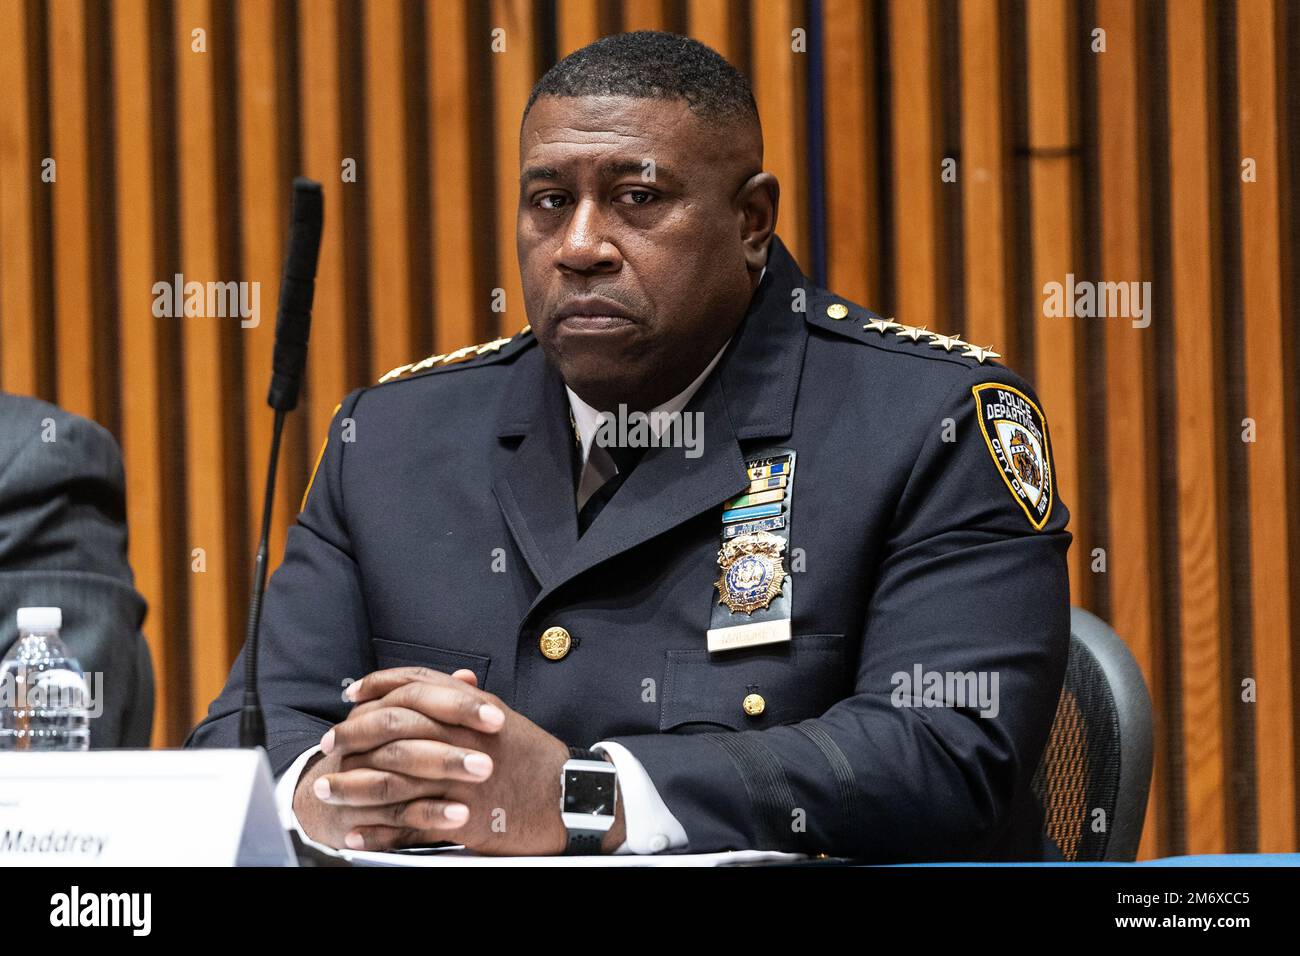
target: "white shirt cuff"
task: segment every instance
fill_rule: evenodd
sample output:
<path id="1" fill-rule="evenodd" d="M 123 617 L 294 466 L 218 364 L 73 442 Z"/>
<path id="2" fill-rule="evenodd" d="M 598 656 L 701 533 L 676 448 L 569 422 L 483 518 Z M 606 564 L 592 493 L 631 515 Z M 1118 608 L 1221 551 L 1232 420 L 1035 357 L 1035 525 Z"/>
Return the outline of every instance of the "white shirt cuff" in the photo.
<path id="1" fill-rule="evenodd" d="M 686 847 L 688 842 L 684 829 L 663 801 L 643 765 L 625 746 L 612 741 L 601 741 L 590 747 L 594 752 L 606 752 L 615 766 L 619 791 L 623 801 L 626 837 L 624 843 L 614 852 L 618 854 L 653 854 Z"/>
<path id="2" fill-rule="evenodd" d="M 275 790 L 275 800 L 283 829 L 295 831 L 304 843 L 327 852 L 337 854 L 337 849 L 313 840 L 303 830 L 293 809 L 293 798 L 302 773 L 307 763 L 322 748 L 318 745 L 305 751 L 289 766 L 276 783 Z"/>

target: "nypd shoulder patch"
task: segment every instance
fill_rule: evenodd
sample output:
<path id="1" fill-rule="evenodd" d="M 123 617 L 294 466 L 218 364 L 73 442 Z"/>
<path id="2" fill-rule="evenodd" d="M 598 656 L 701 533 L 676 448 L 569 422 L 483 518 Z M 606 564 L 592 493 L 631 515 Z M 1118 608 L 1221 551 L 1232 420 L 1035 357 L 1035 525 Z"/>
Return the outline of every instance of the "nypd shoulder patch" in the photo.
<path id="1" fill-rule="evenodd" d="M 1042 530 L 1051 515 L 1053 481 L 1050 442 L 1044 417 L 1038 406 L 1018 389 L 999 383 L 985 383 L 972 388 L 983 438 L 1004 482 L 1036 531 Z"/>

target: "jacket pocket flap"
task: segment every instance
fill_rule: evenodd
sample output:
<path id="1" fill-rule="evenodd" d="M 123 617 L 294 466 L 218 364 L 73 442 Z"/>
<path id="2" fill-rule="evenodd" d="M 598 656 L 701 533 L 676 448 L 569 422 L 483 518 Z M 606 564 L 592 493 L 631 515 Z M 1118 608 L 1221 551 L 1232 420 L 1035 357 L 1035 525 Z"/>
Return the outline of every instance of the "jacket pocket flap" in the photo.
<path id="1" fill-rule="evenodd" d="M 482 655 L 418 644 L 376 638 L 372 641 L 379 669 L 403 666 L 423 666 L 448 674 L 462 668 L 474 671 L 480 689 L 485 689 L 490 657 Z"/>
<path id="2" fill-rule="evenodd" d="M 713 654 L 705 649 L 669 650 L 662 698 L 660 730 L 670 731 L 688 724 L 714 725 L 694 728 L 701 732 L 725 727 L 735 730 L 760 729 L 818 716 L 846 695 L 852 677 L 845 672 L 843 635 L 796 635 L 788 642 Z M 747 713 L 745 702 L 752 694 L 751 704 L 761 698 L 761 712 Z"/>

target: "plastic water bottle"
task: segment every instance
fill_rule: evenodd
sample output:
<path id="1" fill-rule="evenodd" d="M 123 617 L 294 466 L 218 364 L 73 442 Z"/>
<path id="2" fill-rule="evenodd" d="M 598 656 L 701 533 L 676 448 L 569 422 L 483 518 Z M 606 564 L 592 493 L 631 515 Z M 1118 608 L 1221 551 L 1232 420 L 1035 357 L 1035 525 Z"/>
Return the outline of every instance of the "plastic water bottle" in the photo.
<path id="1" fill-rule="evenodd" d="M 69 654 L 59 635 L 62 623 L 61 609 L 56 607 L 25 607 L 17 611 L 18 639 L 0 663 L 0 750 L 85 751 L 89 745 L 89 696 L 83 672 L 77 660 Z"/>

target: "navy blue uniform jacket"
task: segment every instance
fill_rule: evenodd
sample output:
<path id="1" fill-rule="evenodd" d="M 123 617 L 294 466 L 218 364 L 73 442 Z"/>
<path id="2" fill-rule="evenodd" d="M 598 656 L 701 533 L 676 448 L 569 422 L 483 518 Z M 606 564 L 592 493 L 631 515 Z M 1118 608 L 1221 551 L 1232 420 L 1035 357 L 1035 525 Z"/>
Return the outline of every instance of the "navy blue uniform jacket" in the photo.
<path id="1" fill-rule="evenodd" d="M 1036 403 L 1030 386 L 1005 368 L 931 341 L 863 327 L 876 315 L 810 284 L 778 239 L 746 316 L 719 364 L 686 407 L 703 415 L 703 455 L 693 458 L 674 447 L 651 448 L 586 534 L 577 533 L 572 429 L 562 382 L 527 329 L 493 352 L 353 391 L 335 414 L 322 459 L 264 602 L 261 673 L 270 760 L 277 775 L 348 713 L 343 683 L 379 668 L 413 664 L 475 671 L 481 686 L 571 746 L 613 738 L 639 758 L 696 852 L 761 847 L 896 860 L 1043 858 L 1042 817 L 1029 788 L 1057 707 L 1068 647 L 1067 515 L 1049 474 L 1050 509 L 1040 529 L 995 457 L 972 390 L 983 383 L 1008 386 Z M 789 528 L 793 640 L 710 655 L 704 642 L 717 592 L 722 503 L 747 487 L 744 457 L 774 444 L 798 454 Z M 997 706 L 920 706 L 921 686 L 900 694 L 904 677 L 927 673 L 996 676 Z M 236 746 L 243 675 L 242 653 L 225 688 L 187 745 Z M 569 630 L 576 645 L 559 661 L 542 656 L 538 637 L 555 624 Z M 765 709 L 751 717 L 741 705 L 750 692 L 763 696 Z"/>

